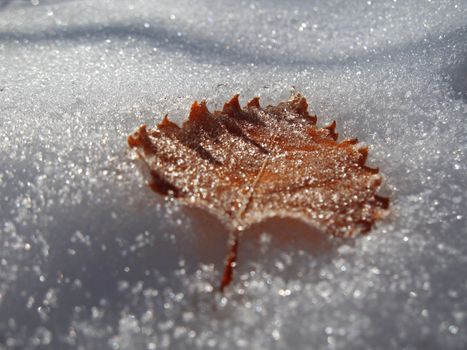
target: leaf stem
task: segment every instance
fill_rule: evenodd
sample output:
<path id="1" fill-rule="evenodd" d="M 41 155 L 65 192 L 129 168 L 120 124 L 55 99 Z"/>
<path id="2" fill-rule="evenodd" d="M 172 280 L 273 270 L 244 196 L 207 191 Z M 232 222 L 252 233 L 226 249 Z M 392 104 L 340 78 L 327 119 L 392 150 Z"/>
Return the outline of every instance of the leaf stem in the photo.
<path id="1" fill-rule="evenodd" d="M 225 288 L 231 283 L 233 276 L 233 272 L 236 265 L 237 258 L 238 252 L 239 238 L 240 234 L 239 230 L 234 230 L 231 235 L 230 242 L 229 252 L 225 264 L 223 276 L 221 281 L 220 290 L 223 294 Z"/>

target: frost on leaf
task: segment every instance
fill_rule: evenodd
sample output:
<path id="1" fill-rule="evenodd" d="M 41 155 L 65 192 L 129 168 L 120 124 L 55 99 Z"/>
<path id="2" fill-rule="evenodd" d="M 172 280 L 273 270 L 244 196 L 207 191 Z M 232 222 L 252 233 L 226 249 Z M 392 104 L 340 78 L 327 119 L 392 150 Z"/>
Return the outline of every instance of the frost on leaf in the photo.
<path id="1" fill-rule="evenodd" d="M 348 139 L 338 142 L 335 122 L 324 128 L 316 127 L 317 118 L 307 112 L 307 100 L 299 95 L 293 96 L 289 101 L 262 108 L 257 97 L 241 109 L 237 94 L 219 111 L 209 112 L 204 101 L 193 103 L 188 119 L 181 127 L 165 118 L 155 129 L 148 129 L 144 124 L 128 138 L 129 144 L 149 168 L 151 189 L 163 195 L 170 194 L 185 204 L 207 210 L 219 218 L 232 232 L 232 240 L 221 285 L 222 290 L 230 283 L 236 259 L 240 233 L 249 226 L 271 217 L 293 217 L 332 235 L 344 237 L 369 231 L 377 219 L 383 216 L 389 204 L 389 200 L 375 193 L 382 182 L 377 170 L 365 165 L 369 149 L 357 147 L 357 139 Z"/>

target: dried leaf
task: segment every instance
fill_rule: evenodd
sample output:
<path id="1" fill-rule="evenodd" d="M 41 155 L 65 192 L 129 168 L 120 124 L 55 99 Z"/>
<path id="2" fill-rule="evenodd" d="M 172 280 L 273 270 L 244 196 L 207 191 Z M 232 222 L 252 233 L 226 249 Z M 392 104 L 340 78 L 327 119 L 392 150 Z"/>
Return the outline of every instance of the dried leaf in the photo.
<path id="1" fill-rule="evenodd" d="M 231 231 L 233 237 L 224 275 L 221 285 L 221 290 L 230 283 L 237 253 L 240 231 L 269 217 L 292 217 L 303 221 L 327 233 L 338 236 L 350 236 L 360 232 L 368 232 L 378 218 L 382 217 L 389 205 L 389 200 L 375 193 L 382 182 L 377 170 L 365 165 L 368 154 L 367 147 L 357 147 L 357 139 L 348 139 L 338 143 L 335 122 L 324 128 L 316 128 L 317 118 L 307 112 L 308 103 L 304 97 L 295 94 L 289 101 L 261 108 L 257 97 L 251 100 L 243 110 L 236 95 L 224 107 L 222 111 L 209 112 L 204 101 L 194 103 L 187 121 L 180 127 L 165 117 L 157 127 L 149 130 L 143 125 L 127 139 L 130 145 L 148 167 L 151 179 L 150 184 L 153 190 L 164 195 L 171 194 L 185 204 L 205 209 L 220 218 Z"/>

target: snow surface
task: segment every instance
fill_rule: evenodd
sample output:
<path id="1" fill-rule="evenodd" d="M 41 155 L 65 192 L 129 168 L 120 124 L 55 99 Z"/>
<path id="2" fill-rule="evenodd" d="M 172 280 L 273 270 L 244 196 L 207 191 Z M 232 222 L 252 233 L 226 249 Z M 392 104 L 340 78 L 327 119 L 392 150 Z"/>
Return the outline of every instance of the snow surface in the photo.
<path id="1" fill-rule="evenodd" d="M 424 348 L 465 349 L 467 345 L 467 234 L 466 226 L 467 80 L 467 1 L 404 0 L 372 1 L 100 1 L 2 0 L 0 10 L 0 349 L 311 349 L 405 349 Z M 252 229 L 240 247 L 240 264 L 235 282 L 223 297 L 217 290 L 226 250 L 227 231 L 215 220 L 161 199 L 147 189 L 127 146 L 126 136 L 142 123 L 154 124 L 166 113 L 181 122 L 194 99 L 206 98 L 210 108 L 218 108 L 235 93 L 241 93 L 242 102 L 258 94 L 265 105 L 289 98 L 291 91 L 304 93 L 322 125 L 334 119 L 343 137 L 357 137 L 370 146 L 370 164 L 379 166 L 385 178 L 383 192 L 392 198 L 391 215 L 368 236 L 341 241 L 310 232 L 303 224 L 272 221 Z"/>

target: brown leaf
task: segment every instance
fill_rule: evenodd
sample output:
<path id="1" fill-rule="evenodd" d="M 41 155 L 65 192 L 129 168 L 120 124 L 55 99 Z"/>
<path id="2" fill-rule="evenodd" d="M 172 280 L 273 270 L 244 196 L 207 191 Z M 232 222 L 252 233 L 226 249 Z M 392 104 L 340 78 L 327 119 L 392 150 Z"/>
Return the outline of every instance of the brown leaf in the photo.
<path id="1" fill-rule="evenodd" d="M 338 143 L 335 122 L 324 128 L 316 128 L 317 118 L 307 112 L 308 103 L 304 97 L 295 94 L 289 101 L 261 108 L 257 97 L 251 100 L 243 110 L 236 95 L 224 107 L 222 111 L 209 112 L 204 101 L 194 103 L 187 121 L 180 127 L 165 117 L 157 127 L 149 130 L 143 125 L 127 139 L 130 145 L 148 167 L 151 178 L 150 184 L 153 190 L 164 195 L 171 194 L 185 204 L 205 209 L 218 217 L 232 231 L 232 241 L 221 286 L 222 291 L 230 282 L 237 255 L 240 232 L 252 225 L 270 217 L 292 217 L 303 221 L 330 234 L 343 237 L 369 231 L 376 220 L 384 214 L 389 205 L 389 200 L 376 194 L 381 181 L 378 171 L 365 165 L 368 154 L 367 147 L 357 148 L 357 139 L 348 139 Z"/>

